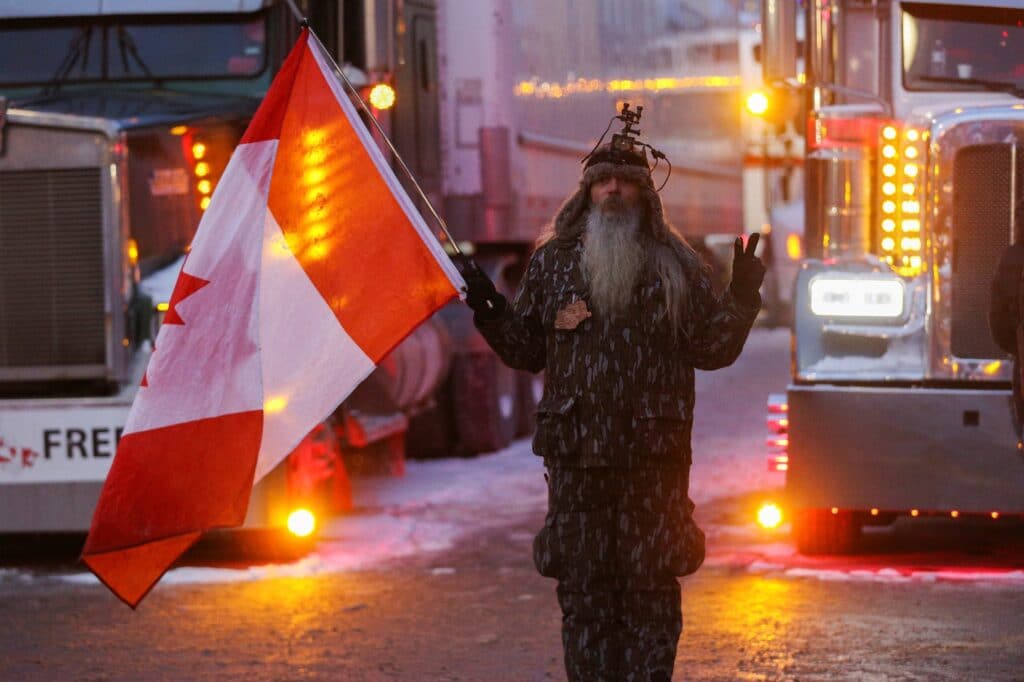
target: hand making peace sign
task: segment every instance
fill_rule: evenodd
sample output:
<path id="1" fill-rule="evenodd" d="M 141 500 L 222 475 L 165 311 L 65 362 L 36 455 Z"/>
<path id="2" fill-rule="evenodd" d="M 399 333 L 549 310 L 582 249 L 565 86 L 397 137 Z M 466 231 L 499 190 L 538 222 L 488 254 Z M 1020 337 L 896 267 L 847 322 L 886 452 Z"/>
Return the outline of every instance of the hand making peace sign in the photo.
<path id="1" fill-rule="evenodd" d="M 743 303 L 752 305 L 759 302 L 758 292 L 764 277 L 766 269 L 761 260 L 754 254 L 760 238 L 760 233 L 753 233 L 748 240 L 745 248 L 741 237 L 737 237 L 734 243 L 734 257 L 730 287 L 733 296 Z"/>

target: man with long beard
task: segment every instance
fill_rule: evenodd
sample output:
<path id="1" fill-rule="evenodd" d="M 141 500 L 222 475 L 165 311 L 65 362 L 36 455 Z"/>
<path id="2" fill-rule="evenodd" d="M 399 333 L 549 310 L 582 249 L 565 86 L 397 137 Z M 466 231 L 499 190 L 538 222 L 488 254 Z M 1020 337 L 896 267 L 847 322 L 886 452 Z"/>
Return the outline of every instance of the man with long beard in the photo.
<path id="1" fill-rule="evenodd" d="M 580 186 L 539 240 L 512 306 L 470 260 L 463 269 L 476 326 L 497 354 L 512 368 L 545 373 L 544 395 L 538 406 L 534 451 L 545 460 L 550 510 L 534 542 L 534 563 L 541 574 L 558 580 L 557 595 L 562 611 L 565 664 L 569 680 L 670 680 L 682 623 L 678 577 L 695 572 L 704 558 L 704 535 L 693 522 L 688 490 L 695 368 L 710 370 L 730 365 L 740 353 L 759 308 L 764 267 L 754 254 L 758 234 L 744 248 L 737 238 L 732 283 L 721 299 L 714 294 L 707 268 L 696 253 L 666 221 L 644 155 L 603 146 L 589 157 Z"/>

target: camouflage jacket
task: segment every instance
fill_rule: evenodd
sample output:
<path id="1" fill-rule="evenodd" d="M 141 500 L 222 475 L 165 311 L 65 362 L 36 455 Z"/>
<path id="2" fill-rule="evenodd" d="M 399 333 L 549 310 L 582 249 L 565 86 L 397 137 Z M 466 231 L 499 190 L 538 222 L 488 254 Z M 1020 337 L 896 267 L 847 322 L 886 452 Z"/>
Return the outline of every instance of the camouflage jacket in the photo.
<path id="1" fill-rule="evenodd" d="M 629 467 L 688 465 L 694 401 L 694 369 L 711 370 L 730 365 L 739 355 L 761 304 L 745 307 L 727 292 L 720 298 L 715 295 L 709 277 L 702 271 L 688 282 L 691 312 L 676 335 L 669 326 L 660 280 L 653 273 L 638 285 L 626 319 L 602 319 L 596 310 L 572 330 L 555 328 L 556 314 L 571 303 L 589 298 L 581 269 L 582 241 L 552 241 L 539 248 L 531 259 L 517 295 L 502 317 L 477 324 L 482 336 L 509 367 L 535 372 L 546 370 L 544 394 L 538 406 L 533 450 L 551 466 L 595 467 L 604 466 Z"/>

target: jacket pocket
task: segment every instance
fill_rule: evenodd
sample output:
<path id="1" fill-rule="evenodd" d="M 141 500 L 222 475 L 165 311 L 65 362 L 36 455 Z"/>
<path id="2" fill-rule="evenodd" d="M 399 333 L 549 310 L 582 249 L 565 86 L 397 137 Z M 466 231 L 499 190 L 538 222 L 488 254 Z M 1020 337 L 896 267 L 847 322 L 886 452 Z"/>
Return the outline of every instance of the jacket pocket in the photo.
<path id="1" fill-rule="evenodd" d="M 623 511 L 618 520 L 618 535 L 621 555 L 620 561 L 627 575 L 642 580 L 687 576 L 695 572 L 705 560 L 705 535 L 694 521 L 692 515 L 693 503 L 687 498 L 682 506 L 678 502 L 668 509 L 659 510 L 631 509 Z"/>
<path id="2" fill-rule="evenodd" d="M 533 444 L 534 453 L 544 457 L 555 457 L 575 453 L 578 443 L 578 430 L 573 408 L 575 401 L 575 396 L 544 395 L 537 408 L 537 426 Z"/>
<path id="3" fill-rule="evenodd" d="M 688 465 L 690 461 L 690 446 L 689 442 L 691 421 L 682 399 L 672 395 L 653 395 L 642 401 L 634 412 L 635 426 L 635 441 L 640 455 L 658 459 L 672 459 L 679 460 Z"/>
<path id="4" fill-rule="evenodd" d="M 549 512 L 542 528 L 534 538 L 533 547 L 533 558 L 536 570 L 543 576 L 569 582 L 574 585 L 586 585 L 609 574 L 613 562 L 612 551 L 613 523 L 611 510 L 602 509 L 576 512 Z"/>

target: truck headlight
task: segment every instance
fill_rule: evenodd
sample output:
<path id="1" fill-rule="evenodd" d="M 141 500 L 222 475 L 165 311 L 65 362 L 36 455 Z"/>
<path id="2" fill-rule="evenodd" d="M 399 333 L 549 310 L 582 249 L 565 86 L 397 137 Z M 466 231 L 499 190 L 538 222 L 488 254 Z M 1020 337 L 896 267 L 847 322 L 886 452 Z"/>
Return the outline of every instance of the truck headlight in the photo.
<path id="1" fill-rule="evenodd" d="M 889 278 L 884 279 L 876 278 L 823 276 L 819 275 L 809 282 L 811 311 L 817 316 L 835 318 L 897 318 L 903 316 L 904 304 L 904 284 L 902 280 Z"/>

